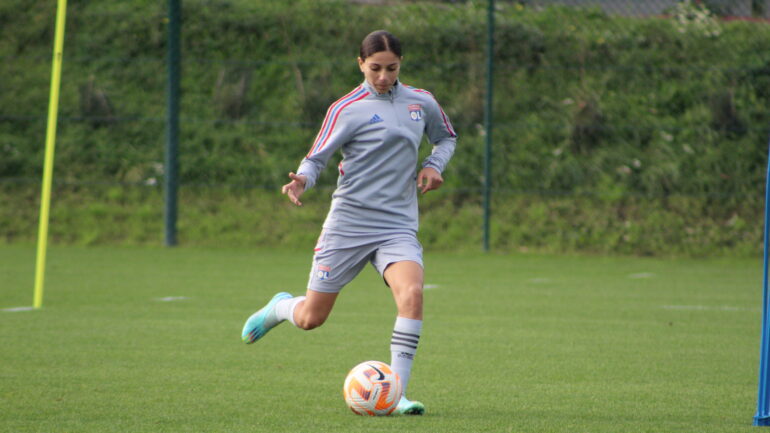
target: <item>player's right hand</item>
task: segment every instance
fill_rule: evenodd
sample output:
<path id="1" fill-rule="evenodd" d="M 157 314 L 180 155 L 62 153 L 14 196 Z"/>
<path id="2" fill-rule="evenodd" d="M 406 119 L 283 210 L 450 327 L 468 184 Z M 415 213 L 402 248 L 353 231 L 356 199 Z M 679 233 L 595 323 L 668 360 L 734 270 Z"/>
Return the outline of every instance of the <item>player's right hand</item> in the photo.
<path id="1" fill-rule="evenodd" d="M 298 206 L 302 206 L 302 204 L 299 200 L 300 196 L 304 193 L 307 177 L 303 175 L 298 175 L 290 171 L 288 177 L 293 180 L 289 183 L 284 185 L 281 190 L 282 194 L 286 194 L 292 203 Z"/>

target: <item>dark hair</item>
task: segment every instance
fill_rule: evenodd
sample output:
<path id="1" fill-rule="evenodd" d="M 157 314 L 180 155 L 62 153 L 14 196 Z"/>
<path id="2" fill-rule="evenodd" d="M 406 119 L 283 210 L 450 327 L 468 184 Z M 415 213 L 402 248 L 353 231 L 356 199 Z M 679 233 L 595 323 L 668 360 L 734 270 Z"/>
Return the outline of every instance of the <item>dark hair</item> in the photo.
<path id="1" fill-rule="evenodd" d="M 401 46 L 400 40 L 386 30 L 378 30 L 371 33 L 365 37 L 361 44 L 360 51 L 360 57 L 363 61 L 368 57 L 378 52 L 387 51 L 394 53 L 397 57 L 402 57 Z"/>

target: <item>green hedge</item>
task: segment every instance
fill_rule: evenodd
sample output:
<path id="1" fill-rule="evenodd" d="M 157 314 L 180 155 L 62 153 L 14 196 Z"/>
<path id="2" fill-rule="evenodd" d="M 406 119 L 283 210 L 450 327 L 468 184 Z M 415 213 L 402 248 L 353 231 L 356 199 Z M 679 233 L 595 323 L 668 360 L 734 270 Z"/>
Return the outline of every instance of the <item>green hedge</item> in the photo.
<path id="1" fill-rule="evenodd" d="M 598 10 L 560 7 L 533 8 L 514 3 L 500 3 L 497 12 L 493 183 L 498 212 L 526 225 L 541 224 L 537 212 L 525 210 L 532 200 L 560 210 L 571 200 L 591 218 L 570 220 L 575 211 L 554 211 L 552 224 L 581 227 L 605 212 L 616 239 L 630 239 L 623 228 L 629 212 L 613 213 L 612 208 L 635 209 L 642 228 L 653 223 L 703 226 L 739 215 L 739 221 L 756 221 L 738 235 L 733 225 L 708 239 L 700 251 L 729 248 L 728 236 L 754 237 L 762 203 L 770 101 L 770 26 L 764 23 L 735 21 L 714 23 L 719 35 L 706 34 L 700 22 L 681 26 L 672 17 L 633 18 L 609 16 Z M 485 2 L 452 3 L 410 2 L 368 7 L 343 1 L 276 2 L 265 0 L 183 1 L 183 88 L 180 157 L 183 187 L 220 187 L 226 203 L 233 187 L 277 188 L 305 154 L 328 105 L 362 80 L 355 61 L 359 40 L 372 29 L 388 28 L 403 39 L 405 50 L 402 81 L 434 92 L 461 135 L 457 153 L 445 175 L 448 202 L 458 214 L 475 215 L 483 173 L 483 112 L 486 22 Z M 165 103 L 165 3 L 149 1 L 119 2 L 72 0 L 69 7 L 55 178 L 70 185 L 158 184 L 162 179 Z M 55 3 L 6 0 L 0 8 L 0 178 L 37 179 L 41 169 Z M 666 250 L 665 239 L 652 246 L 604 239 L 605 246 L 593 250 L 645 253 Z M 502 249 L 513 249 L 526 235 L 513 235 L 501 218 L 496 246 Z M 553 227 L 545 223 L 539 247 L 566 244 L 547 235 Z M 577 229 L 589 240 L 576 240 L 570 248 L 581 249 L 597 235 Z M 336 179 L 330 169 L 321 180 L 321 186 L 331 186 Z M 106 95 L 109 107 L 98 107 Z M 467 205 L 454 206 L 460 196 Z"/>
<path id="2" fill-rule="evenodd" d="M 718 202 L 685 196 L 661 198 L 628 197 L 620 198 L 556 195 L 549 196 L 515 193 L 495 195 L 492 204 L 491 249 L 502 252 L 584 252 L 602 254 L 693 256 L 756 255 L 761 250 L 762 227 L 757 218 L 759 210 L 746 203 L 729 210 L 721 210 Z M 188 186 L 180 190 L 178 237 L 182 245 L 212 247 L 289 247 L 308 251 L 313 247 L 329 204 L 330 188 L 313 189 L 305 196 L 303 208 L 296 208 L 274 189 Z M 61 186 L 54 189 L 49 236 L 53 244 L 94 245 L 112 243 L 131 245 L 159 245 L 163 238 L 163 213 L 162 190 L 157 187 L 114 185 L 90 185 L 86 186 Z M 419 238 L 427 250 L 478 251 L 482 245 L 482 207 L 478 194 L 439 190 L 420 198 L 421 220 Z M 0 183 L 0 200 L 13 206 L 0 206 L 0 243 L 34 243 L 37 234 L 39 185 Z"/>

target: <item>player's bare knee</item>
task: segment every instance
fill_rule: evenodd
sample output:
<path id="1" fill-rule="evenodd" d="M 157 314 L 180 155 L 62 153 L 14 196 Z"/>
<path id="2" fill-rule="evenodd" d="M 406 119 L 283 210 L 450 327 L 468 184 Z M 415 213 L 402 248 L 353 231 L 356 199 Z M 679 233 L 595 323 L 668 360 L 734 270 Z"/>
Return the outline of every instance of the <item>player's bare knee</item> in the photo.
<path id="1" fill-rule="evenodd" d="M 421 303 L 423 298 L 423 287 L 421 283 L 410 283 L 404 288 L 403 293 L 403 297 L 408 301 L 413 303 L 417 302 Z"/>
<path id="2" fill-rule="evenodd" d="M 423 289 L 421 284 L 416 283 L 414 284 L 410 284 L 402 288 L 399 292 L 397 301 L 400 314 L 405 314 L 410 317 L 418 315 L 422 312 L 423 296 Z"/>

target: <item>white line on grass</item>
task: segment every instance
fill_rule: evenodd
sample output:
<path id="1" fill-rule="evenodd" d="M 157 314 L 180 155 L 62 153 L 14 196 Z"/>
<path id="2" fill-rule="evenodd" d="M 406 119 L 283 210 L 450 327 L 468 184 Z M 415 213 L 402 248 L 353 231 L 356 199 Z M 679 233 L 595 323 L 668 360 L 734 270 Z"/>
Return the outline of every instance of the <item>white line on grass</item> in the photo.
<path id="1" fill-rule="evenodd" d="M 533 278 L 527 281 L 530 283 L 540 284 L 543 283 L 547 283 L 551 282 L 551 279 L 550 278 L 538 277 L 537 278 Z"/>
<path id="2" fill-rule="evenodd" d="M 660 307 L 668 310 L 677 310 L 700 311 L 743 311 L 758 312 L 761 310 L 758 308 L 748 308 L 728 306 L 714 306 L 692 305 L 664 305 Z"/>
<path id="3" fill-rule="evenodd" d="M 425 284 L 423 287 L 424 290 L 427 290 L 436 289 L 440 287 L 438 284 Z"/>
<path id="4" fill-rule="evenodd" d="M 640 279 L 651 278 L 655 276 L 655 274 L 653 273 L 647 272 L 643 272 L 641 273 L 637 273 L 628 275 L 628 278 L 635 279 Z"/>
<path id="5" fill-rule="evenodd" d="M 32 307 L 14 307 L 12 308 L 8 308 L 0 310 L 0 311 L 7 312 L 15 312 L 32 311 L 36 308 Z"/>
<path id="6" fill-rule="evenodd" d="M 167 297 L 155 298 L 156 301 L 163 302 L 169 302 L 184 301 L 189 299 L 188 297 L 182 296 L 171 296 Z"/>

